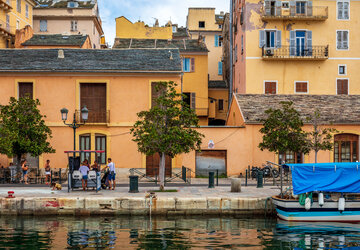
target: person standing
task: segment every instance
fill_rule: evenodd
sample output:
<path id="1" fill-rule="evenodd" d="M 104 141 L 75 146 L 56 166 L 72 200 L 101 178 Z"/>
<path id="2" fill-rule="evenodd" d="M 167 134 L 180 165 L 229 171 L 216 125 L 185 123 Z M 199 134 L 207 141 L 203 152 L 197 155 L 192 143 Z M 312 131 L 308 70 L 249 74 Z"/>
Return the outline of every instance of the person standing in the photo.
<path id="1" fill-rule="evenodd" d="M 28 184 L 28 174 L 27 176 L 28 168 L 27 161 L 25 160 L 24 159 L 21 165 L 23 174 L 23 178 L 22 180 L 26 183 L 24 184 Z"/>
<path id="2" fill-rule="evenodd" d="M 45 181 L 47 186 L 50 182 L 51 176 L 50 160 L 47 160 L 45 166 L 45 172 L 46 179 Z"/>
<path id="3" fill-rule="evenodd" d="M 79 170 L 81 172 L 82 176 L 82 185 L 84 192 L 86 187 L 87 189 L 87 184 L 89 168 L 88 165 L 87 160 L 84 160 L 84 161 L 80 167 Z"/>
<path id="4" fill-rule="evenodd" d="M 115 190 L 115 184 L 116 186 L 115 179 L 116 175 L 115 168 L 115 164 L 113 163 L 111 158 L 108 158 L 108 163 L 107 167 L 109 168 L 109 172 L 110 172 L 108 177 L 109 181 L 109 188 L 113 190 Z M 111 181 L 113 182 L 113 186 L 111 185 Z"/>

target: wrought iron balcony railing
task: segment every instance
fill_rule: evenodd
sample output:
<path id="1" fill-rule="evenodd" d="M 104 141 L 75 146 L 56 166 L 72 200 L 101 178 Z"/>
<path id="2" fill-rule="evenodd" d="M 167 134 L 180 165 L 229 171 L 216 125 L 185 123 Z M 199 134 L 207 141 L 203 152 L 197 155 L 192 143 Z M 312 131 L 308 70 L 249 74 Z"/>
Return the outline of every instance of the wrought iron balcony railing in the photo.
<path id="1" fill-rule="evenodd" d="M 12 8 L 10 0 L 0 0 L 0 9 L 2 9 L 6 12 L 10 12 Z"/>
<path id="2" fill-rule="evenodd" d="M 262 20 L 266 21 L 275 20 L 305 20 L 322 21 L 328 19 L 328 6 L 311 6 L 303 6 L 299 7 L 295 6 L 291 6 L 285 9 L 280 6 L 278 7 L 272 7 L 264 8 L 262 14 Z"/>
<path id="3" fill-rule="evenodd" d="M 8 37 L 11 36 L 15 36 L 16 29 L 14 28 L 16 27 L 10 26 L 10 24 L 5 22 L 1 20 L 0 21 L 0 36 L 4 36 Z"/>
<path id="4" fill-rule="evenodd" d="M 283 46 L 280 48 L 270 48 L 262 47 L 262 58 L 265 60 L 324 60 L 328 59 L 329 55 L 329 49 L 328 45 L 326 46 L 314 46 L 310 47 L 292 46 Z"/>
<path id="5" fill-rule="evenodd" d="M 96 111 L 96 112 L 89 109 L 88 119 L 86 123 L 93 124 L 99 124 L 110 123 L 110 112 L 109 110 L 105 111 Z M 76 118 L 77 122 L 83 122 L 83 120 L 81 118 L 81 112 L 80 110 L 76 110 Z"/>

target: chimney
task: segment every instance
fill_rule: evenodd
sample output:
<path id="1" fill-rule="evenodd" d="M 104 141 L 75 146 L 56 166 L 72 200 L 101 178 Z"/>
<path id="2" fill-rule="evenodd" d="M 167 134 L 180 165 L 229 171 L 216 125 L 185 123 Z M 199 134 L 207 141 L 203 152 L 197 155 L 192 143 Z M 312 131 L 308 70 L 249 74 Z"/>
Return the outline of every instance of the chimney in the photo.
<path id="1" fill-rule="evenodd" d="M 220 11 L 220 15 L 224 15 L 224 11 Z"/>
<path id="2" fill-rule="evenodd" d="M 58 49 L 58 59 L 64 59 L 65 58 L 64 54 L 64 50 L 60 49 L 59 51 Z"/>

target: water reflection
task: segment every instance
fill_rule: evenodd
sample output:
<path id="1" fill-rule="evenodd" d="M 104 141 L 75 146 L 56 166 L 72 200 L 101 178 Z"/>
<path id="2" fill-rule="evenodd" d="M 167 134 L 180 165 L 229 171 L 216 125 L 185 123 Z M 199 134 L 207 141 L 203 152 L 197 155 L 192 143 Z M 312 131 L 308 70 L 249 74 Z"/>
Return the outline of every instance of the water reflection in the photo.
<path id="1" fill-rule="evenodd" d="M 79 218 L 69 217 L 64 218 L 0 217 L 0 249 L 100 249 L 200 249 L 204 248 L 211 249 L 219 249 L 223 248 L 242 249 L 336 249 L 351 248 L 358 249 L 360 245 L 360 224 L 318 223 L 290 223 L 273 219 L 246 219 L 224 218 L 159 218 L 151 220 L 145 217 L 83 217 Z"/>

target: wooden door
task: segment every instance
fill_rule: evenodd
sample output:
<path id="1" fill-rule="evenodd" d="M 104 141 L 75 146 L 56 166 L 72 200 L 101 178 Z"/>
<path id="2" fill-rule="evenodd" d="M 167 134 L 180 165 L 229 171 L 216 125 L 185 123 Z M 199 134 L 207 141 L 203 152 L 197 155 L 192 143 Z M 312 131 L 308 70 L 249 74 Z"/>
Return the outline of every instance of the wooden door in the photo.
<path id="1" fill-rule="evenodd" d="M 106 83 L 81 83 L 81 107 L 82 109 L 85 105 L 89 111 L 88 122 L 91 123 L 107 123 L 106 115 L 107 111 L 106 110 Z"/>
<path id="2" fill-rule="evenodd" d="M 146 159 L 146 175 L 152 177 L 156 175 L 159 175 L 159 169 L 160 157 L 158 153 L 155 154 L 150 156 L 147 156 Z M 165 173 L 166 177 L 171 177 L 172 175 L 172 158 L 168 156 L 166 156 L 165 163 Z"/>

